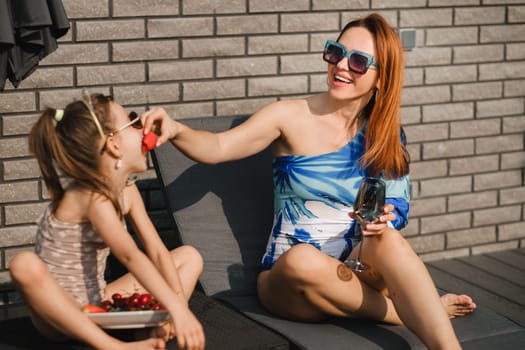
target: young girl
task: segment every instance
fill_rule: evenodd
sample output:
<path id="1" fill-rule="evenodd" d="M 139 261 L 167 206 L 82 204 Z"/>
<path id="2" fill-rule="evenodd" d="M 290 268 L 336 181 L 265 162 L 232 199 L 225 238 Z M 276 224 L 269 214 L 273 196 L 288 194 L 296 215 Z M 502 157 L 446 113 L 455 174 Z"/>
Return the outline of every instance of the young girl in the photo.
<path id="1" fill-rule="evenodd" d="M 84 95 L 81 100 L 70 103 L 64 110 L 47 108 L 34 126 L 29 136 L 30 149 L 37 159 L 51 199 L 51 204 L 40 219 L 36 239 L 36 252 L 23 252 L 13 258 L 9 267 L 12 278 L 30 309 L 34 325 L 41 334 L 55 340 L 76 338 L 98 349 L 164 349 L 166 340 L 175 336 L 180 349 L 204 349 L 204 336 L 202 326 L 189 309 L 188 302 L 202 269 L 202 258 L 194 248 L 187 246 L 180 247 L 170 252 L 165 247 L 148 216 L 137 186 L 128 182 L 130 175 L 147 170 L 147 158 L 142 148 L 142 125 L 136 113 L 127 114 L 124 108 L 105 95 Z M 148 338 L 137 342 L 125 343 L 108 335 L 81 311 L 81 305 L 96 304 L 118 292 L 122 294 L 149 291 L 169 312 L 172 321 L 160 327 L 152 329 Z M 103 276 L 109 250 L 131 272 L 106 286 Z M 143 244 L 146 254 L 139 249 L 125 227 L 124 216 L 128 217 Z"/>

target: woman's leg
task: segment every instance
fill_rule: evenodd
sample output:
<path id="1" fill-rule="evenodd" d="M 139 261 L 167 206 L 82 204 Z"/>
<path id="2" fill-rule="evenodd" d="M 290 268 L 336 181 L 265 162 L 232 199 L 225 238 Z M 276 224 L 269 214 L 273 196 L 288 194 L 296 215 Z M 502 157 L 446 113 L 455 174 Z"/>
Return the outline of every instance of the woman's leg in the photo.
<path id="1" fill-rule="evenodd" d="M 459 347 L 449 320 L 434 286 L 423 264 L 403 237 L 396 230 L 388 230 L 381 236 L 366 238 L 362 259 L 372 266 L 373 271 L 363 274 L 366 284 L 340 262 L 321 253 L 316 249 L 308 245 L 299 245 L 292 248 L 279 259 L 271 270 L 260 273 L 258 289 L 261 302 L 270 310 L 284 317 L 302 320 L 318 320 L 327 315 L 370 318 L 394 324 L 404 324 L 417 334 L 430 349 Z M 384 296 L 390 292 L 391 298 Z M 387 286 L 388 290 L 380 287 Z"/>
<path id="2" fill-rule="evenodd" d="M 396 310 L 403 323 L 424 341 L 427 346 L 432 349 L 439 349 L 443 348 L 450 349 L 459 348 L 447 311 L 426 268 L 409 244 L 397 230 L 387 229 L 382 235 L 367 237 L 364 242 L 362 259 L 372 266 L 376 274 L 363 274 L 361 279 L 377 288 L 383 286 L 387 288 L 389 298 L 393 301 Z M 471 302 L 470 298 L 465 296 L 448 295 L 449 301 L 459 301 L 467 298 L 466 303 Z"/>
<path id="3" fill-rule="evenodd" d="M 110 336 L 100 328 L 83 313 L 73 297 L 62 289 L 50 274 L 45 265 L 36 254 L 29 252 L 21 252 L 10 261 L 9 269 L 13 281 L 17 286 L 22 296 L 34 314 L 35 327 L 45 336 L 55 340 L 63 340 L 69 338 L 74 338 L 84 342 L 97 349 L 165 349 L 165 342 L 161 339 L 152 338 L 140 342 L 126 343 Z"/>
<path id="4" fill-rule="evenodd" d="M 319 321 L 331 316 L 365 318 L 369 318 L 395 324 L 402 324 L 394 308 L 392 301 L 367 284 L 362 282 L 350 269 L 339 261 L 326 255 L 310 245 L 306 244 L 301 244 L 293 247 L 279 258 L 271 270 L 265 271 L 260 274 L 258 280 L 258 295 L 263 305 L 272 312 L 286 318 L 302 321 Z"/>

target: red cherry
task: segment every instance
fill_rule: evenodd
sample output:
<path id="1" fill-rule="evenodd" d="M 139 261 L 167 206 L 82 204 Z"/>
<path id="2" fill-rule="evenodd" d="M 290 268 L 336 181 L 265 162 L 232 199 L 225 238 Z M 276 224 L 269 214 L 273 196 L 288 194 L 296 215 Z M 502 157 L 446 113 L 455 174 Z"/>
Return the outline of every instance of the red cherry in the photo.
<path id="1" fill-rule="evenodd" d="M 157 140 L 157 136 L 154 132 L 149 132 L 143 137 L 142 142 L 142 152 L 145 153 L 152 150 L 156 147 Z"/>
<path id="2" fill-rule="evenodd" d="M 111 301 L 109 300 L 103 300 L 101 303 L 101 307 L 105 309 L 107 310 L 105 311 L 107 311 L 111 310 L 112 306 L 113 306 Z"/>
<path id="3" fill-rule="evenodd" d="M 112 300 L 115 302 L 120 301 L 122 299 L 122 295 L 119 293 L 114 293 L 112 296 Z"/>
<path id="4" fill-rule="evenodd" d="M 152 298 L 151 295 L 146 293 L 147 294 L 144 294 L 140 295 L 139 300 L 139 305 L 143 307 L 148 306 Z"/>
<path id="5" fill-rule="evenodd" d="M 139 306 L 140 305 L 139 298 L 140 297 L 130 297 L 128 301 L 128 306 L 135 307 Z"/>

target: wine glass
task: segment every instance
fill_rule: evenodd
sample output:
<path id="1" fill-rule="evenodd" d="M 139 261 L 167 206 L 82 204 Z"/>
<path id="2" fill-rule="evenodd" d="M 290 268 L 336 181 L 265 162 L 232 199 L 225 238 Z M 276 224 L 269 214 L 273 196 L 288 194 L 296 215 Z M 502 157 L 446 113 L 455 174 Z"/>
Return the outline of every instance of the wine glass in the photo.
<path id="1" fill-rule="evenodd" d="M 383 208 L 385 204 L 385 192 L 386 190 L 384 181 L 378 178 L 365 177 L 360 185 L 354 204 L 354 212 L 357 220 L 360 226 L 359 228 L 362 236 L 360 245 L 357 258 L 346 260 L 344 263 L 351 267 L 353 271 L 360 272 L 365 272 L 370 268 L 367 264 L 361 261 L 361 254 L 363 243 L 362 229 L 367 223 L 371 223 L 378 219 L 383 212 Z"/>

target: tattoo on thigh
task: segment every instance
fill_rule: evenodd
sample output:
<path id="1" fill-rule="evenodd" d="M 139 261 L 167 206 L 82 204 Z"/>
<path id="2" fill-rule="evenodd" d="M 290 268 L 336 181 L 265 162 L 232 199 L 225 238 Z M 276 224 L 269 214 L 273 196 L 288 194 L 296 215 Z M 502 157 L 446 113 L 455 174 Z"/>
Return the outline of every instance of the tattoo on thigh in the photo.
<path id="1" fill-rule="evenodd" d="M 348 281 L 352 279 L 352 273 L 348 266 L 347 266 L 344 264 L 339 264 L 337 268 L 337 274 L 340 280 L 344 281 Z"/>

